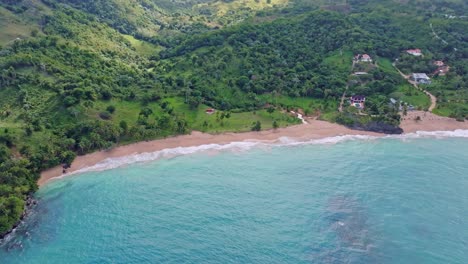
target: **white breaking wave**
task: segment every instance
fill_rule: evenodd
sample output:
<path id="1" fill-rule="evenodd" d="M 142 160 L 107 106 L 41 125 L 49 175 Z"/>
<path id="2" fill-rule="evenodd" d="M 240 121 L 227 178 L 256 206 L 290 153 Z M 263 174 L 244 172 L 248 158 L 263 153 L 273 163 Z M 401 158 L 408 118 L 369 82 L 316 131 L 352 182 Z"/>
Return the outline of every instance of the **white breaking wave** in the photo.
<path id="1" fill-rule="evenodd" d="M 65 174 L 55 178 L 61 178 L 69 175 L 92 171 L 100 171 L 112 169 L 132 164 L 152 161 L 160 159 L 169 158 L 203 152 L 214 151 L 227 151 L 240 152 L 249 150 L 253 148 L 262 146 L 271 147 L 292 146 L 318 144 L 336 144 L 342 142 L 354 140 L 395 139 L 405 140 L 406 139 L 429 138 L 468 138 L 468 130 L 457 130 L 453 131 L 416 131 L 418 132 L 399 135 L 376 136 L 360 135 L 343 135 L 303 141 L 288 137 L 281 137 L 273 141 L 252 141 L 233 142 L 226 144 L 207 144 L 198 146 L 186 147 L 181 147 L 164 149 L 159 151 L 135 154 L 114 158 L 109 158 L 92 166 L 81 169 L 71 173 Z"/>
<path id="2" fill-rule="evenodd" d="M 457 129 L 459 130 L 449 131 L 418 131 L 414 133 L 399 135 L 400 137 L 409 138 L 448 138 L 452 137 L 459 138 L 468 138 L 468 130 Z"/>

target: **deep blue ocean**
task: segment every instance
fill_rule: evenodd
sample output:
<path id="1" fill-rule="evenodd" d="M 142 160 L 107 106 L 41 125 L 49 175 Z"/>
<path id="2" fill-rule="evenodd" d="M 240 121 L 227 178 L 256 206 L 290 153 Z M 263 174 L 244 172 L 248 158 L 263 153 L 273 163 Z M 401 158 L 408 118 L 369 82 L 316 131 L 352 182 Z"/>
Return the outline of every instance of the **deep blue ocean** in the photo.
<path id="1" fill-rule="evenodd" d="M 232 144 L 228 147 L 209 148 L 184 155 L 166 155 L 156 160 L 137 163 L 102 171 L 91 171 L 57 180 L 40 189 L 37 195 L 39 203 L 18 230 L 0 245 L 0 264 L 55 263 L 329 263 L 468 263 L 468 138 L 410 137 L 377 139 L 331 140 L 315 141 L 309 144 L 286 144 L 282 146 L 242 143 Z"/>

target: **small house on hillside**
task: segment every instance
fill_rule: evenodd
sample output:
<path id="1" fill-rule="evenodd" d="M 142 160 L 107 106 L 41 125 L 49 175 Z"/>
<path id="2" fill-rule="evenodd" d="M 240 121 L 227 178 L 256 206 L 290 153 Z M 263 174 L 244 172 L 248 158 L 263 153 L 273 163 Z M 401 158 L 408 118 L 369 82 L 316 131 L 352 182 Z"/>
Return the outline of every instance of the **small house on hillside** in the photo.
<path id="1" fill-rule="evenodd" d="M 405 51 L 407 52 L 407 53 L 414 56 L 422 56 L 422 51 L 419 49 L 410 49 Z"/>
<path id="2" fill-rule="evenodd" d="M 372 60 L 371 56 L 367 54 L 363 54 L 361 57 L 361 62 L 372 62 Z"/>
<path id="3" fill-rule="evenodd" d="M 355 96 L 351 96 L 350 101 L 351 105 L 359 109 L 364 109 L 365 105 L 365 103 L 366 97 L 362 95 L 353 95 Z"/>
<path id="4" fill-rule="evenodd" d="M 206 108 L 205 113 L 210 115 L 214 113 L 215 113 L 215 109 L 211 108 L 208 109 L 207 110 Z"/>
<path id="5" fill-rule="evenodd" d="M 358 76 L 362 75 L 366 75 L 369 73 L 365 72 L 355 72 L 354 75 Z"/>
<path id="6" fill-rule="evenodd" d="M 411 79 L 412 77 L 412 81 L 413 80 L 419 84 L 431 84 L 431 80 L 430 79 L 427 75 L 428 74 L 422 73 L 413 73 Z"/>
<path id="7" fill-rule="evenodd" d="M 441 67 L 445 65 L 444 62 L 439 60 L 440 61 L 435 61 L 434 64 L 435 65 L 439 67 Z"/>
<path id="8" fill-rule="evenodd" d="M 372 59 L 370 55 L 366 54 L 357 54 L 354 58 L 355 61 L 366 62 L 372 62 Z"/>

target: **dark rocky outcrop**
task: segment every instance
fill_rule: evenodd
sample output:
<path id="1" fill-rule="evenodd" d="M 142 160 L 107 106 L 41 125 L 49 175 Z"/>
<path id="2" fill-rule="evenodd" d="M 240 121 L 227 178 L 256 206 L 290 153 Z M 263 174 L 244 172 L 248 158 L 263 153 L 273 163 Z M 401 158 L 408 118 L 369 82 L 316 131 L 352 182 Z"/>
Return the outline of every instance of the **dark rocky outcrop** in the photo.
<path id="1" fill-rule="evenodd" d="M 25 217 L 29 214 L 30 210 L 36 206 L 38 201 L 31 196 L 27 196 L 25 207 L 23 213 L 20 218 L 20 219 L 9 231 L 2 234 L 0 234 L 0 242 L 8 235 L 12 233 L 21 223 Z"/>
<path id="2" fill-rule="evenodd" d="M 373 121 L 365 124 L 358 123 L 356 122 L 352 125 L 347 127 L 351 129 L 364 131 L 368 131 L 387 134 L 401 134 L 403 133 L 403 129 L 397 126 L 396 126 L 382 122 Z"/>

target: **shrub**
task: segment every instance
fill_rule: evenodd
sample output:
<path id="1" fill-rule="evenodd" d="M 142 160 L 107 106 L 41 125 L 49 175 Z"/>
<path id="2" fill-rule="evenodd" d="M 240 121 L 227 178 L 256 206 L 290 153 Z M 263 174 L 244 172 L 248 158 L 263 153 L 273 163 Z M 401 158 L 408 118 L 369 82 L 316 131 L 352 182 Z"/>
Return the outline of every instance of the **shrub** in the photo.
<path id="1" fill-rule="evenodd" d="M 257 121 L 253 123 L 252 126 L 251 130 L 254 131 L 260 131 L 261 129 L 261 122 L 259 121 Z"/>
<path id="2" fill-rule="evenodd" d="M 114 113 L 116 108 L 114 107 L 116 106 L 111 105 L 106 108 L 107 112 L 111 113 L 112 115 Z"/>
<path id="3" fill-rule="evenodd" d="M 276 120 L 275 120 L 272 125 L 274 129 L 277 129 L 279 126 Z"/>
<path id="4" fill-rule="evenodd" d="M 125 131 L 129 130 L 128 129 L 128 125 L 126 121 L 122 120 L 119 125 L 120 127 L 121 128 Z"/>

